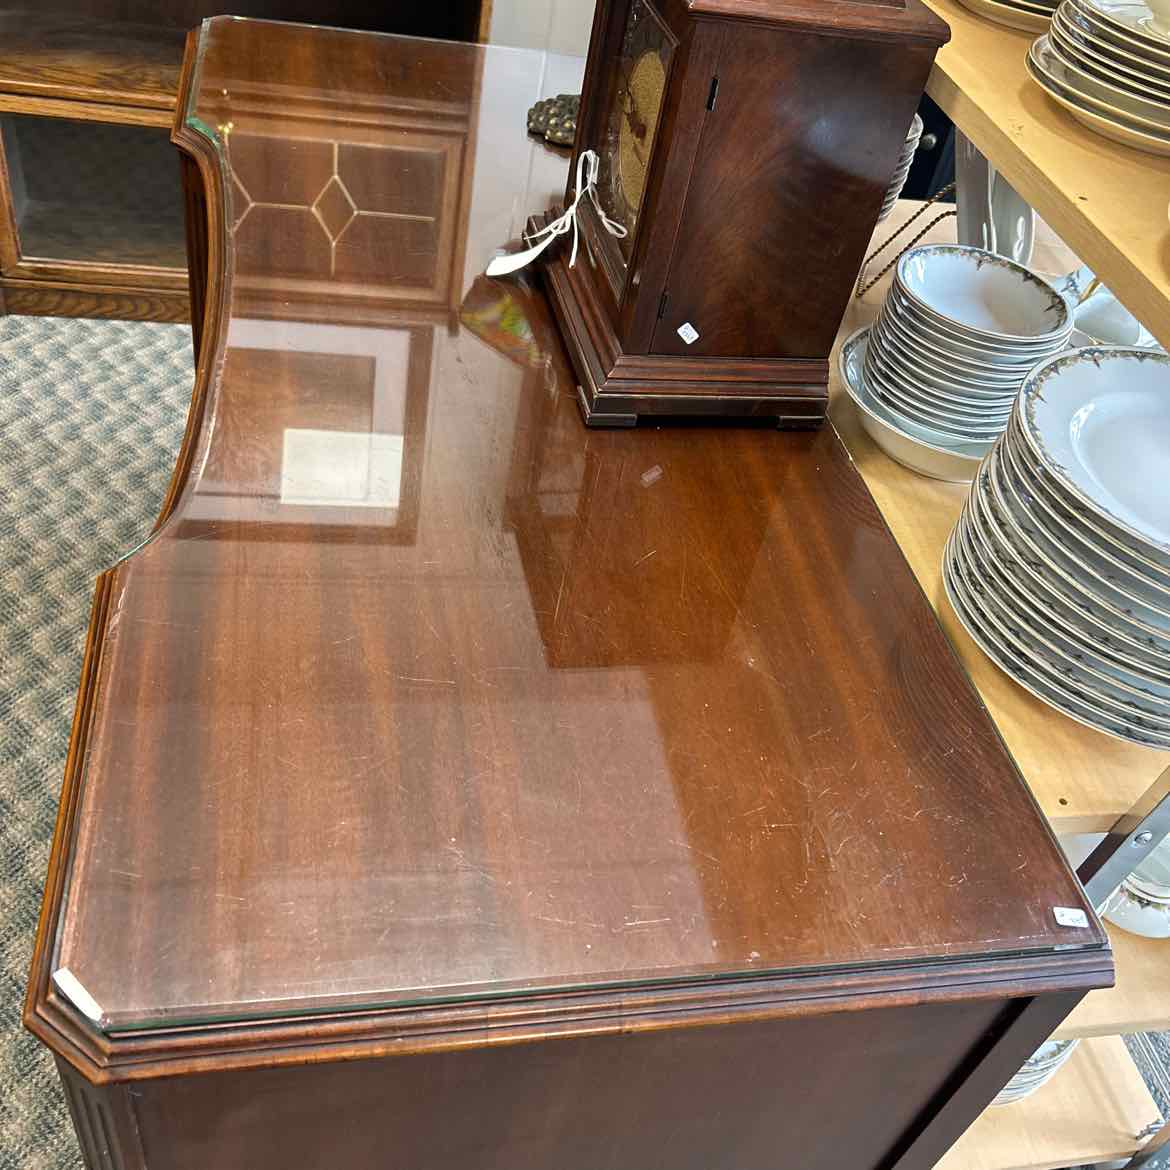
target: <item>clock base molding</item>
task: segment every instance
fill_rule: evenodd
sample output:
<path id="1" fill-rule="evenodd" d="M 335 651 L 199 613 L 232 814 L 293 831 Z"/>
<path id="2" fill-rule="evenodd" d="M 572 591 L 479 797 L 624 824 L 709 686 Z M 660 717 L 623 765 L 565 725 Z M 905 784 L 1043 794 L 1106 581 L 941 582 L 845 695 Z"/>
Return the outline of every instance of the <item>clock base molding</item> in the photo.
<path id="1" fill-rule="evenodd" d="M 569 268 L 567 249 L 561 241 L 541 254 L 539 264 L 555 317 L 579 382 L 578 399 L 586 424 L 597 427 L 631 426 L 647 415 L 727 417 L 774 419 L 783 429 L 813 429 L 824 423 L 828 403 L 828 359 L 768 359 L 695 357 L 624 353 L 595 295 L 591 281 L 580 276 L 590 261 L 586 248 L 579 251 L 577 267 Z M 555 210 L 544 216 L 535 216 L 528 221 L 526 236 L 531 236 L 558 214 Z"/>

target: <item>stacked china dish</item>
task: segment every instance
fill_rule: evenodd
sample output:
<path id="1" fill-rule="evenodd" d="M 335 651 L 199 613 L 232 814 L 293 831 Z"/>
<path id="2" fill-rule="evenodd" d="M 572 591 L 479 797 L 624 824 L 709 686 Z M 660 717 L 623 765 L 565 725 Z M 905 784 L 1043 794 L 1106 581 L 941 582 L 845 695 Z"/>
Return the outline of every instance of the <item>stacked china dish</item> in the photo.
<path id="1" fill-rule="evenodd" d="M 876 412 L 906 438 L 926 444 L 926 451 L 918 461 L 890 448 L 872 428 L 875 439 L 896 458 L 938 478 L 970 480 L 978 463 L 1004 428 L 1023 379 L 1034 366 L 1067 346 L 1073 324 L 1066 300 L 1039 277 L 1015 262 L 978 248 L 945 244 L 920 246 L 905 253 L 897 263 L 892 284 L 875 324 L 847 341 L 842 350 L 844 381 L 863 412 Z M 951 455 L 952 463 L 931 462 L 930 451 Z"/>
<path id="2" fill-rule="evenodd" d="M 1166 13 L 1157 13 L 1139 0 L 1064 0 L 1052 19 L 1050 29 L 1033 44 L 1028 55 L 1028 70 L 1036 82 L 1081 122 L 1110 139 L 1156 154 L 1170 156 L 1170 25 Z"/>
<path id="3" fill-rule="evenodd" d="M 1102 910 L 1103 917 L 1130 932 L 1151 938 L 1170 938 L 1170 839 L 1167 839 L 1125 878 L 1119 888 L 1106 902 Z"/>
<path id="4" fill-rule="evenodd" d="M 1020 30 L 1038 32 L 1046 30 L 1057 5 L 1055 0 L 1048 2 L 1044 0 L 960 0 L 966 8 L 997 23 Z"/>
<path id="5" fill-rule="evenodd" d="M 921 118 L 916 112 L 904 143 L 894 175 L 887 189 L 878 218 L 878 223 L 887 218 L 893 209 L 904 186 L 923 132 L 923 123 Z"/>
<path id="6" fill-rule="evenodd" d="M 1078 1043 L 1078 1039 L 1046 1041 L 1028 1060 L 991 1102 L 995 1106 L 1009 1104 L 1030 1095 L 1047 1082 L 1072 1055 Z"/>
<path id="7" fill-rule="evenodd" d="M 984 652 L 1014 680 L 1070 717 L 1119 738 L 1163 749 L 1170 748 L 1170 357 L 1159 351 L 1118 347 L 1086 347 L 1056 357 L 1030 373 L 1013 410 L 1008 429 L 981 466 L 944 556 L 944 585 L 957 616 Z"/>

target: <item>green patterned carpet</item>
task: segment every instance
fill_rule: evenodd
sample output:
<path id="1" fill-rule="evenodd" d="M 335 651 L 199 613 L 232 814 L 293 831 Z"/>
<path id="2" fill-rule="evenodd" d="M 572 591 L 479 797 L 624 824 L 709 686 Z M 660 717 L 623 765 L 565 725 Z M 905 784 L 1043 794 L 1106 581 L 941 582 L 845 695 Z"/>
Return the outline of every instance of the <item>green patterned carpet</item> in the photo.
<path id="1" fill-rule="evenodd" d="M 59 791 L 95 576 L 148 535 L 165 492 L 183 429 L 192 381 L 190 330 L 184 326 L 3 316 L 0 320 L 0 796 L 0 1140 L 0 1170 L 79 1170 L 82 1164 L 48 1055 L 20 1026 L 20 1011 Z"/>
<path id="2" fill-rule="evenodd" d="M 81 1160 L 47 1053 L 20 1028 L 19 1016 L 64 762 L 95 576 L 147 536 L 164 495 L 183 428 L 192 379 L 190 332 L 183 326 L 0 316 L 0 750 L 0 1133 L 0 1170 L 81 1170 Z M 1170 1059 L 1166 1036 L 1131 1041 L 1131 1049 L 1164 1110 L 1167 1106 L 1165 1068 Z"/>

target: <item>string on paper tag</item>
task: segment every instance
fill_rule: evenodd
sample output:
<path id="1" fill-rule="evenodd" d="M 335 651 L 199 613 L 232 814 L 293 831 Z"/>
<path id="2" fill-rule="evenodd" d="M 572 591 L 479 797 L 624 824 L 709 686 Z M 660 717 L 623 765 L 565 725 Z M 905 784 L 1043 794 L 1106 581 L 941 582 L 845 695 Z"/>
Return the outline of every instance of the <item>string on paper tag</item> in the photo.
<path id="1" fill-rule="evenodd" d="M 578 156 L 574 199 L 562 215 L 525 239 L 531 246 L 520 252 L 496 257 L 487 265 L 486 274 L 490 277 L 505 275 L 523 268 L 536 258 L 560 236 L 572 231 L 574 237 L 568 267 L 574 267 L 578 249 L 579 231 L 577 219 L 578 208 L 583 198 L 589 197 L 604 228 L 613 236 L 623 238 L 627 236 L 627 229 L 606 216 L 599 203 L 596 186 L 599 172 L 599 157 L 594 150 L 585 150 Z"/>

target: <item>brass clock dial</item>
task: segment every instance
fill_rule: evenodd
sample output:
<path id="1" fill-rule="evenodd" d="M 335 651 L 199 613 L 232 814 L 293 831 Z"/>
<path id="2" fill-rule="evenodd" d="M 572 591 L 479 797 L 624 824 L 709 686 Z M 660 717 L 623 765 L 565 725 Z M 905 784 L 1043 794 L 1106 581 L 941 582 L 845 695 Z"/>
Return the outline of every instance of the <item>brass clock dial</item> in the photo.
<path id="1" fill-rule="evenodd" d="M 673 41 L 658 15 L 645 0 L 630 0 L 619 56 L 615 65 L 600 151 L 599 196 L 607 216 L 626 227 L 628 236 L 615 242 L 624 262 L 628 261 L 646 185 L 666 84 Z"/>
<path id="2" fill-rule="evenodd" d="M 665 84 L 665 69 L 657 52 L 648 49 L 637 60 L 631 72 L 627 94 L 626 106 L 619 130 L 618 175 L 625 203 L 636 212 L 640 206 L 645 185 L 648 162 Z"/>

